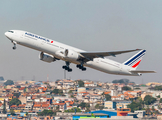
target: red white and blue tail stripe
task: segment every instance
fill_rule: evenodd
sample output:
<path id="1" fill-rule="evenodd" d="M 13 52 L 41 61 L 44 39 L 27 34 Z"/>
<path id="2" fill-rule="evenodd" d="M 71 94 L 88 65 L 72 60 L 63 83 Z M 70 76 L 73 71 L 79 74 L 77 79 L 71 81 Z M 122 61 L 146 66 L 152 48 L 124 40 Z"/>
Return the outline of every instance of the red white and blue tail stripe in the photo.
<path id="1" fill-rule="evenodd" d="M 142 50 L 140 51 L 132 57 L 122 64 L 126 65 L 131 66 L 131 67 L 136 69 L 141 61 L 143 56 L 145 55 L 146 51 L 147 50 Z"/>

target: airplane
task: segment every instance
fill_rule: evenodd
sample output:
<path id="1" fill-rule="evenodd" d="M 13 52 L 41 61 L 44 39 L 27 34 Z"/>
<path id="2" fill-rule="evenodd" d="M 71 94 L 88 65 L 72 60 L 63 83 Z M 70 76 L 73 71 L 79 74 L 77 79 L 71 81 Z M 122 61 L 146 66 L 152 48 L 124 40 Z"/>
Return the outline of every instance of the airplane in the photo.
<path id="1" fill-rule="evenodd" d="M 75 66 L 83 71 L 86 71 L 86 67 L 89 67 L 106 73 L 118 75 L 139 76 L 143 73 L 155 73 L 155 71 L 151 71 L 137 70 L 136 69 L 141 61 L 146 52 L 146 50 L 142 49 L 137 49 L 120 51 L 100 52 L 87 52 L 83 50 L 64 44 L 45 37 L 40 36 L 30 32 L 19 30 L 10 30 L 6 32 L 5 31 L 5 36 L 14 44 L 13 49 L 16 49 L 17 44 L 40 51 L 39 59 L 45 62 L 51 63 L 57 60 L 61 60 L 65 61 L 65 65 L 61 67 L 69 72 L 72 72 L 72 69 L 70 67 L 70 63 L 73 63 L 77 65 Z M 139 52 L 123 63 L 120 63 L 109 59 L 104 57 L 110 56 L 114 57 L 119 54 L 131 52 L 135 52 L 133 51 L 139 51 Z"/>

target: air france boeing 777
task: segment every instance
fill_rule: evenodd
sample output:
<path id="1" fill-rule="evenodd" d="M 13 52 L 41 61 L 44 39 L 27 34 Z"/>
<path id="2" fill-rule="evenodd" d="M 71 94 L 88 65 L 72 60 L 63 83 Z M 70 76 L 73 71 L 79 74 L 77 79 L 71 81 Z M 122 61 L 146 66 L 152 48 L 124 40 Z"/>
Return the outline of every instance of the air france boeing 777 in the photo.
<path id="1" fill-rule="evenodd" d="M 141 73 L 154 73 L 154 71 L 150 71 L 136 70 L 136 69 L 141 61 L 146 52 L 146 50 L 137 49 L 131 50 L 120 51 L 100 52 L 87 52 L 83 50 L 73 47 L 63 44 L 47 38 L 34 34 L 30 32 L 18 30 L 11 30 L 7 32 L 5 32 L 5 36 L 14 44 L 13 49 L 16 49 L 16 44 L 18 44 L 37 50 L 41 52 L 39 56 L 40 60 L 47 62 L 53 62 L 57 60 L 64 60 L 66 64 L 61 67 L 69 72 L 73 71 L 70 67 L 70 63 L 73 63 L 77 65 L 75 66 L 83 71 L 87 70 L 86 69 L 86 66 L 106 73 L 120 75 L 139 76 L 143 74 Z M 119 54 L 131 52 L 133 52 L 134 51 L 139 51 L 139 52 L 122 64 L 112 60 L 105 58 L 105 56 L 115 56 Z"/>

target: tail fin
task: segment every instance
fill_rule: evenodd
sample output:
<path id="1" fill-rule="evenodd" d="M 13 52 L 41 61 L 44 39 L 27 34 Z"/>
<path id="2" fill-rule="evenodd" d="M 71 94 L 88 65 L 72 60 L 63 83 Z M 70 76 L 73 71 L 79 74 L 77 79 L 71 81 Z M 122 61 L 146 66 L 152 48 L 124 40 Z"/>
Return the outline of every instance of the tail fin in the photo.
<path id="1" fill-rule="evenodd" d="M 141 61 L 143 56 L 145 55 L 146 51 L 147 50 L 142 50 L 140 51 L 132 57 L 122 64 L 130 66 L 135 69 L 136 69 Z"/>

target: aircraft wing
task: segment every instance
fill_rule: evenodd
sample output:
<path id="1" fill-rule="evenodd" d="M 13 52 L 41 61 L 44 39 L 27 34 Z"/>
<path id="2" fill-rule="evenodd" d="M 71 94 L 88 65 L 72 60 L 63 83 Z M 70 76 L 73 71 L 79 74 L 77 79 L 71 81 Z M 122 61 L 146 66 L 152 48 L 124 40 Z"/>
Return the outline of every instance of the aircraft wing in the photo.
<path id="1" fill-rule="evenodd" d="M 87 60 L 90 59 L 90 60 L 94 58 L 102 57 L 109 56 L 114 56 L 114 57 L 119 54 L 131 52 L 137 51 L 142 49 L 135 49 L 133 50 L 129 50 L 121 51 L 117 51 L 103 52 L 82 52 L 80 53 L 82 56 L 83 57 L 87 59 Z"/>
<path id="2" fill-rule="evenodd" d="M 138 70 L 133 70 L 129 72 L 138 73 L 157 73 L 154 71 L 150 71 Z"/>

